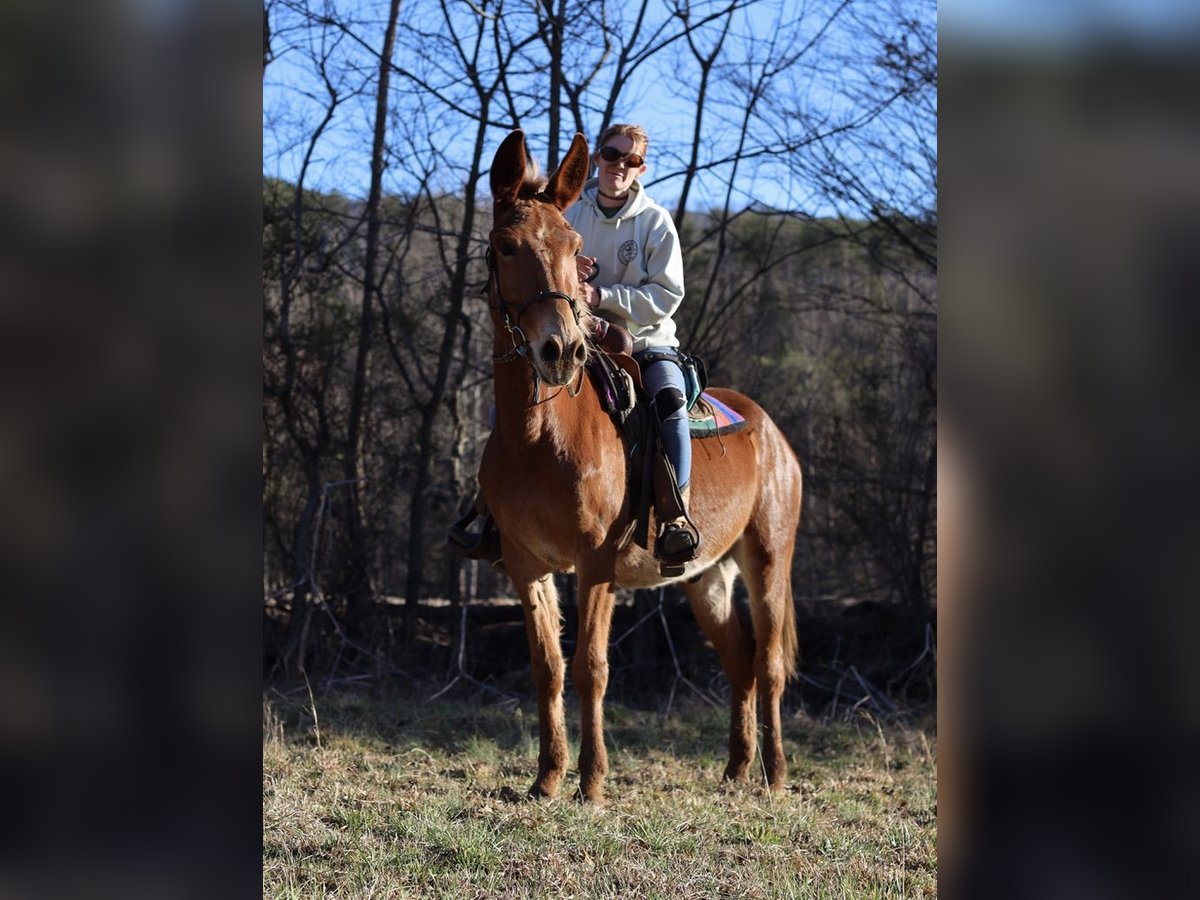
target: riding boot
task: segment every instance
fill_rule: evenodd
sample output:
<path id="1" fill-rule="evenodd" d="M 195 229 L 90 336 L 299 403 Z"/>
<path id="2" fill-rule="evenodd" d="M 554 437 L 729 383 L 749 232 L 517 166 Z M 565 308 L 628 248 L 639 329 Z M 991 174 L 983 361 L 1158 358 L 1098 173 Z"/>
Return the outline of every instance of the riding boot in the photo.
<path id="1" fill-rule="evenodd" d="M 664 453 L 658 453 L 655 460 L 654 480 L 656 517 L 660 524 L 654 550 L 655 556 L 660 562 L 660 574 L 670 577 L 682 575 L 686 564 L 697 557 L 700 547 L 700 533 L 687 512 L 687 497 L 690 493 L 690 484 L 680 491 L 674 467 Z"/>
<path id="2" fill-rule="evenodd" d="M 459 556 L 469 559 L 482 560 L 503 573 L 504 567 L 499 530 L 480 493 L 476 497 L 467 512 L 448 529 L 448 545 L 450 550 Z M 467 530 L 478 516 L 483 516 L 482 527 L 478 533 Z"/>

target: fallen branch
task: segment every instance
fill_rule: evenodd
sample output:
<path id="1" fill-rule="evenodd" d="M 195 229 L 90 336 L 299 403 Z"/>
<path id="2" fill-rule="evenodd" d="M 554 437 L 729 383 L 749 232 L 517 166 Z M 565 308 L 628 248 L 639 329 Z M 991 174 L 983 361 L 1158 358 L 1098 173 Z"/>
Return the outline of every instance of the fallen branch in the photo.
<path id="1" fill-rule="evenodd" d="M 460 604 L 460 625 L 454 677 L 438 691 L 428 698 L 426 702 L 432 702 L 445 694 L 461 680 L 469 681 L 481 689 L 493 693 L 506 702 L 517 702 L 517 698 L 498 690 L 475 678 L 466 671 L 465 666 L 466 622 L 467 604 Z"/>
<path id="2" fill-rule="evenodd" d="M 662 624 L 663 629 L 671 655 L 676 675 L 666 710 L 669 713 L 674 696 L 676 683 L 682 681 L 690 688 L 703 700 L 711 706 L 717 709 L 721 709 L 721 704 L 716 701 L 684 675 L 680 666 L 668 625 L 665 618 L 663 602 L 664 588 L 659 588 L 659 603 L 656 611 Z"/>

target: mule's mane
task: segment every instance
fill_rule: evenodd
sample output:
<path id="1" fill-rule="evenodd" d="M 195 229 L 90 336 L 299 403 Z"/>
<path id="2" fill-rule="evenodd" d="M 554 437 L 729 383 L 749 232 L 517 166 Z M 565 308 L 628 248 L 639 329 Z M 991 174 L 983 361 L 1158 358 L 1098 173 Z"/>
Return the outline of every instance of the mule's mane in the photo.
<path id="1" fill-rule="evenodd" d="M 524 178 L 518 189 L 518 199 L 523 200 L 534 199 L 543 192 L 548 182 L 548 178 L 542 175 L 537 161 L 531 157 L 527 157 Z"/>

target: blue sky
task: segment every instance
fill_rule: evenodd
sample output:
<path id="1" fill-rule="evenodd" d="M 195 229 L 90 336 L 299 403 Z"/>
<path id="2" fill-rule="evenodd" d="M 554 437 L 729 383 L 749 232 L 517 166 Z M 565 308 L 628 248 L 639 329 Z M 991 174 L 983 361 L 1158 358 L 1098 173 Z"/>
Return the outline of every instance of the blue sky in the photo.
<path id="1" fill-rule="evenodd" d="M 674 206 L 683 184 L 681 154 L 686 152 L 695 119 L 695 81 L 676 79 L 667 54 L 640 70 L 623 95 L 617 118 L 642 123 L 652 135 L 651 166 L 644 179 L 654 197 L 665 205 Z M 297 63 L 301 55 L 280 45 L 278 58 L 269 65 L 264 85 L 264 174 L 295 180 L 301 154 L 294 142 L 312 129 L 319 110 L 303 97 L 303 91 L 320 89 Z M 834 204 L 791 166 L 746 163 L 734 173 L 731 166 L 720 166 L 700 176 L 689 197 L 690 209 L 722 204 L 728 185 L 733 184 L 735 209 L 753 201 L 823 216 L 834 211 Z M 811 56 L 815 68 L 797 73 L 789 83 L 776 85 L 784 106 L 833 117 L 846 114 L 849 108 L 838 92 L 852 76 L 836 62 L 837 53 L 870 53 L 871 47 L 855 46 L 854 3 L 842 10 L 822 39 L 827 50 Z M 319 146 L 308 179 L 309 186 L 362 196 L 367 188 L 372 98 L 366 95 L 339 116 Z M 805 41 L 841 0 L 816 0 L 802 4 L 789 0 L 760 0 L 736 20 L 727 39 L 727 48 L 787 31 L 776 23 L 793 21 L 800 12 L 814 13 L 793 26 L 795 35 Z M 735 102 L 706 113 L 704 131 L 708 151 L 717 159 L 731 153 L 740 130 L 736 120 L 741 110 Z M 932 23 L 935 10 L 932 0 L 882 0 L 857 4 L 857 8 L 889 8 L 898 2 Z M 544 162 L 547 133 L 544 120 L 530 119 L 523 121 L 533 153 Z M 382 34 L 381 8 L 369 3 L 357 9 L 368 21 L 363 33 Z M 931 187 L 914 183 L 902 192 L 922 197 L 922 204 L 932 203 Z M 400 171 L 393 171 L 385 181 L 385 190 L 401 192 L 407 188 Z M 763 133 L 790 130 L 786 115 L 764 122 Z M 461 190 L 461 178 L 449 170 L 441 187 L 451 191 Z M 861 169 L 867 179 L 885 167 L 865 157 Z M 930 118 L 920 139 L 934 143 L 936 122 Z M 497 128 L 489 138 L 489 154 L 506 132 Z M 446 136 L 470 144 L 471 133 L 465 126 L 461 133 Z M 568 123 L 559 138 L 564 148 L 574 129 Z M 589 143 L 601 123 L 587 122 Z M 665 4 L 651 7 L 658 16 L 665 15 Z"/>

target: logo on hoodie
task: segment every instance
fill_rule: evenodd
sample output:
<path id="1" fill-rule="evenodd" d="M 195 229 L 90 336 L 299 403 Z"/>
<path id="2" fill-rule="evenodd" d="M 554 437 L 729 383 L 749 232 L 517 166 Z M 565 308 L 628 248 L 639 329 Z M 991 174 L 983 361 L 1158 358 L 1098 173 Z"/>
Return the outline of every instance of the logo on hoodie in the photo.
<path id="1" fill-rule="evenodd" d="M 637 242 L 631 239 L 621 244 L 618 251 L 618 256 L 619 260 L 622 264 L 627 265 L 634 260 L 637 253 L 638 247 Z"/>

